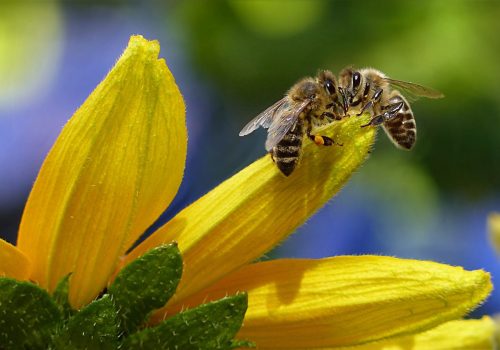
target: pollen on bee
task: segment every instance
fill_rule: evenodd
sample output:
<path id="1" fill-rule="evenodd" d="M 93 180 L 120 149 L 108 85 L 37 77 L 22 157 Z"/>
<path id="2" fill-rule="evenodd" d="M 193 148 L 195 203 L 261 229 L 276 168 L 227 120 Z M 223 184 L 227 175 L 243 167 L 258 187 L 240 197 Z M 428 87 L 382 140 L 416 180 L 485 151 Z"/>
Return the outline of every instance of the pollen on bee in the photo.
<path id="1" fill-rule="evenodd" d="M 324 145 L 325 143 L 325 141 L 323 137 L 319 135 L 315 135 L 314 140 L 314 142 L 318 145 Z"/>

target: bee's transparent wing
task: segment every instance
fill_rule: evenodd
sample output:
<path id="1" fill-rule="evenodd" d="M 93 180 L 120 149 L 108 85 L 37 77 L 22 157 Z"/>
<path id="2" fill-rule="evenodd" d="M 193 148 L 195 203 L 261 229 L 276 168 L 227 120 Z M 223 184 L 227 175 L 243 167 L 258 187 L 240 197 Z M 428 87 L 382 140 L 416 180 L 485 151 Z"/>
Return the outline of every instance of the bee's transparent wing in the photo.
<path id="1" fill-rule="evenodd" d="M 287 101 L 279 107 L 276 111 L 275 116 L 268 130 L 268 135 L 266 140 L 265 147 L 267 151 L 271 151 L 283 138 L 295 125 L 300 115 L 308 104 L 310 103 L 310 100 L 308 100 L 298 103 L 291 103 Z"/>
<path id="2" fill-rule="evenodd" d="M 423 97 L 435 99 L 444 97 L 444 94 L 434 89 L 427 87 L 414 83 L 397 80 L 389 78 L 385 78 L 383 79 L 393 86 L 403 89 L 405 93 L 406 92 L 410 94 L 410 97 L 413 97 L 414 100 L 418 97 Z"/>
<path id="3" fill-rule="evenodd" d="M 278 111 L 286 102 L 287 98 L 284 97 L 258 115 L 253 119 L 240 131 L 239 136 L 243 136 L 247 135 L 251 133 L 259 127 L 261 126 L 266 129 L 269 128 L 272 123 L 274 118 Z"/>

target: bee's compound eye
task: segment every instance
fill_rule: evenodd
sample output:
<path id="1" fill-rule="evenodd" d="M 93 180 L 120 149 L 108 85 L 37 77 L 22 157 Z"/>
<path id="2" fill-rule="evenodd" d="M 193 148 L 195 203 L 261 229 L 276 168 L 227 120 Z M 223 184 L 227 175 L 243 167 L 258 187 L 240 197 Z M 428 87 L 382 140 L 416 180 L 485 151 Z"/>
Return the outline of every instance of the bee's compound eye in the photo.
<path id="1" fill-rule="evenodd" d="M 335 94 L 336 92 L 335 86 L 332 81 L 328 80 L 325 83 L 325 87 L 328 93 L 331 95 Z"/>
<path id="2" fill-rule="evenodd" d="M 359 87 L 361 79 L 360 73 L 359 72 L 355 72 L 353 75 L 352 79 L 353 89 L 357 89 Z"/>

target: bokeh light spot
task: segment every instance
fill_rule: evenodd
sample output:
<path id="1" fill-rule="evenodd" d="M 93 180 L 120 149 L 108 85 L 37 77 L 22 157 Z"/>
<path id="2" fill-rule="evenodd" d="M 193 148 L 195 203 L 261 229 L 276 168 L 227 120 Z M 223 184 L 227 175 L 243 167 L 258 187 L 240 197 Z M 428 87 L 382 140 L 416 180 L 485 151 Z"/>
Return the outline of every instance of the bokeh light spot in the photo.
<path id="1" fill-rule="evenodd" d="M 286 37 L 301 32 L 317 21 L 321 16 L 325 7 L 325 2 L 321 1 L 295 0 L 288 1 L 272 0 L 255 0 L 253 1 L 231 1 L 230 4 L 243 23 L 250 29 L 259 34 L 270 37 Z"/>
<path id="2" fill-rule="evenodd" d="M 10 106 L 16 106 L 24 100 L 43 90 L 51 82 L 55 68 L 58 64 L 61 51 L 61 19 L 59 5 L 54 1 L 20 3 L 7 1 L 0 3 L 0 88 L 0 109 Z"/>

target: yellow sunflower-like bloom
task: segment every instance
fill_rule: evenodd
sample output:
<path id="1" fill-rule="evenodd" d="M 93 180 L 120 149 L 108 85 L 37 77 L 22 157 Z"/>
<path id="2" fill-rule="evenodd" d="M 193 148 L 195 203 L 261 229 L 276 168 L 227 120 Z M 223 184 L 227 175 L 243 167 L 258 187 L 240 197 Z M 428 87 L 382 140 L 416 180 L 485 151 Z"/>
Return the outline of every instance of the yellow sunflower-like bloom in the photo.
<path id="1" fill-rule="evenodd" d="M 472 350 L 489 350 L 496 349 L 495 344 L 495 334 L 496 328 L 495 323 L 490 317 L 484 317 L 479 320 L 462 320 L 450 321 L 423 333 L 394 338 L 387 340 L 354 347 L 341 348 L 344 350 L 463 350 L 467 349 Z"/>
<path id="2" fill-rule="evenodd" d="M 497 253 L 500 254 L 500 213 L 493 213 L 489 215 L 488 220 L 488 228 L 490 241 Z"/>
<path id="3" fill-rule="evenodd" d="M 121 267 L 150 249 L 166 242 L 177 241 L 184 263 L 182 278 L 175 295 L 166 306 L 154 315 L 151 322 L 170 316 L 185 308 L 238 291 L 248 291 L 248 309 L 239 336 L 255 342 L 260 349 L 304 349 L 349 346 L 425 331 L 444 322 L 461 317 L 485 299 L 491 290 L 490 276 L 483 271 L 469 271 L 437 263 L 375 256 L 349 256 L 310 260 L 280 260 L 256 263 L 252 262 L 280 242 L 337 193 L 368 155 L 375 137 L 375 128 L 361 128 L 367 117 L 351 118 L 332 124 L 327 131 L 344 146 L 324 149 L 306 141 L 302 163 L 289 178 L 283 177 L 267 154 L 183 210 L 127 255 L 129 248 L 166 208 L 175 196 L 183 175 L 187 144 L 184 102 L 164 59 L 158 59 L 159 47 L 157 42 L 134 36 L 113 69 L 68 122 L 43 164 L 27 203 L 21 223 L 17 247 L 2 241 L 0 245 L 0 274 L 18 279 L 33 280 L 51 292 L 62 277 L 72 273 L 69 297 L 72 307 L 81 308 L 97 296 Z M 424 333 L 415 343 L 428 341 Z"/>

